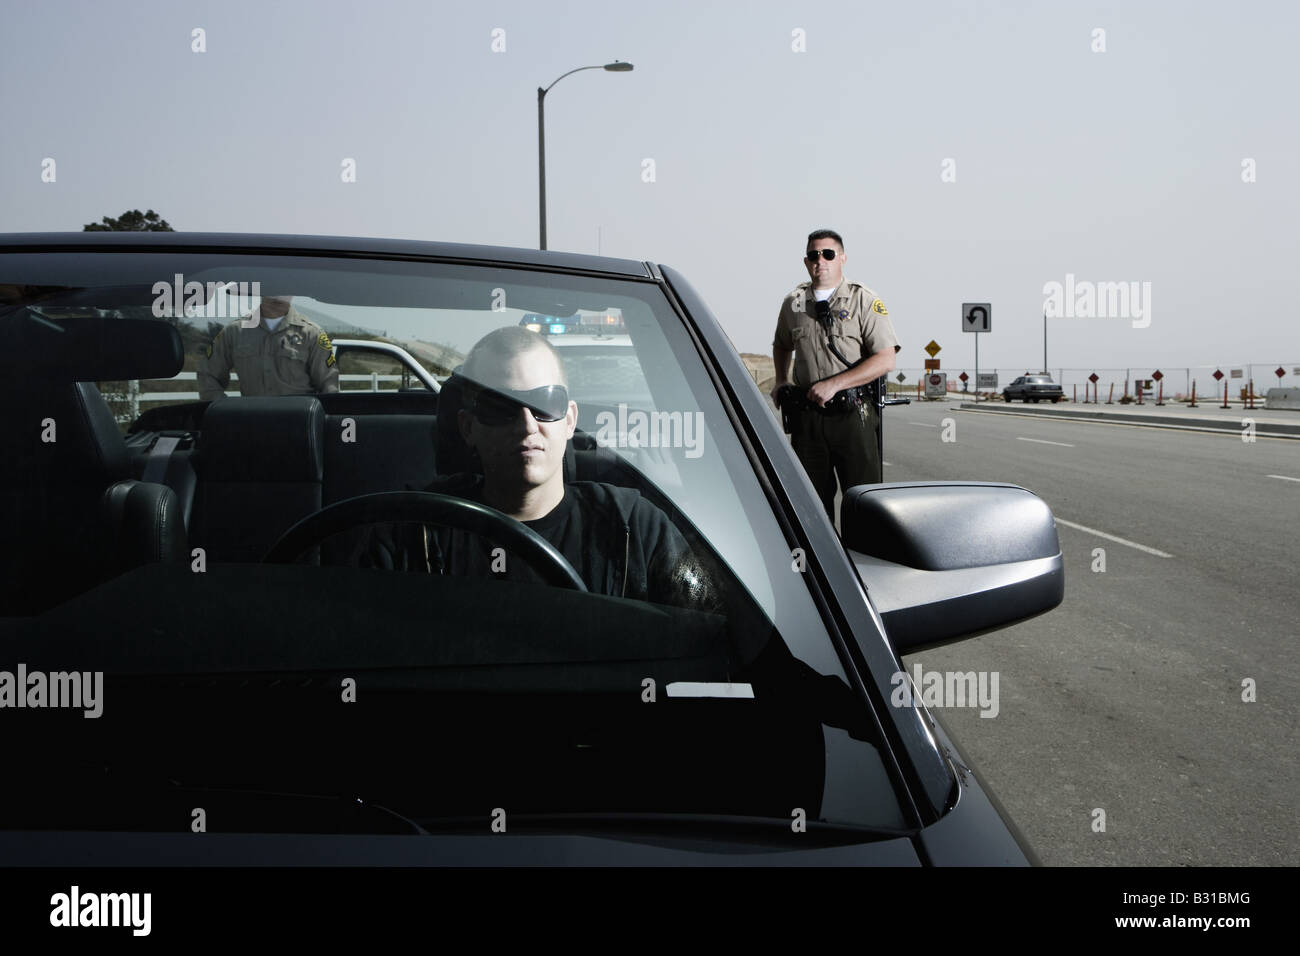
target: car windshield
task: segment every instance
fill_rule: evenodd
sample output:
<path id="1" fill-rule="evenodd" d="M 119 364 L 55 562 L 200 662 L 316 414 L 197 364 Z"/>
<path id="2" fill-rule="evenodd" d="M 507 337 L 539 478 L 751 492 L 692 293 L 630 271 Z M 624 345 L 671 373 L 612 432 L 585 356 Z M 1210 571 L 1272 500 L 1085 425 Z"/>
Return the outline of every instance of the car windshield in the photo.
<path id="1" fill-rule="evenodd" d="M 506 798 L 518 814 L 721 814 L 790 821 L 792 814 L 887 832 L 904 828 L 895 770 L 870 713 L 855 697 L 787 537 L 686 324 L 656 281 L 458 262 L 250 253 L 113 251 L 0 254 L 0 331 L 5 347 L 5 518 L 11 536 L 0 600 L 9 671 L 21 660 L 119 677 L 117 708 L 156 723 L 157 707 L 228 713 L 233 693 L 266 722 L 239 747 L 217 734 L 201 757 L 175 753 L 148 771 L 188 787 L 324 794 L 365 792 L 421 825 L 482 813 Z M 576 494 L 579 508 L 561 533 L 538 520 L 527 527 L 554 541 L 586 588 L 566 582 L 554 559 L 485 513 L 495 452 L 481 436 L 521 415 L 550 436 L 566 397 L 577 405 L 576 431 L 564 450 L 565 508 Z M 526 332 L 532 323 L 561 359 L 565 382 L 491 376 L 467 361 L 477 342 Z M 337 391 L 260 392 L 289 356 L 339 376 Z M 158 558 L 159 525 L 131 510 L 151 488 L 155 517 L 176 497 L 182 560 Z M 365 505 L 283 541 L 294 524 L 363 498 Z M 234 361 L 227 382 L 204 382 L 223 347 Z M 537 323 L 555 316 L 600 316 L 602 324 Z M 398 350 L 337 350 L 336 339 Z M 176 331 L 179 367 L 168 367 L 169 330 Z M 440 385 L 432 391 L 411 374 L 411 362 Z M 532 465 L 544 449 L 507 449 Z M 376 493 L 407 493 L 374 505 Z"/>

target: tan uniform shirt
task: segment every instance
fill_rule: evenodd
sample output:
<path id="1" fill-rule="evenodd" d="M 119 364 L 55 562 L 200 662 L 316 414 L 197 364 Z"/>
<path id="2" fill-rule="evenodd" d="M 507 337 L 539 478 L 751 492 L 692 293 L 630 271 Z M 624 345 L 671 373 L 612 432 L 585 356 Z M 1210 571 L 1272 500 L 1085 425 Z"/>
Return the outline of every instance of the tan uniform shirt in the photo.
<path id="1" fill-rule="evenodd" d="M 846 366 L 828 348 L 826 335 L 816 315 L 816 297 L 810 280 L 800 284 L 782 301 L 773 346 L 794 352 L 792 380 L 796 386 L 806 387 L 846 370 Z M 839 351 L 851 364 L 891 347 L 897 352 L 901 349 L 885 306 L 872 290 L 860 284 L 844 279 L 829 298 L 831 321 L 831 339 Z"/>
<path id="2" fill-rule="evenodd" d="M 201 357 L 197 376 L 201 400 L 209 401 L 224 398 L 232 367 L 239 377 L 240 395 L 245 396 L 266 396 L 312 394 L 339 391 L 338 372 L 329 338 L 320 326 L 292 308 L 274 332 L 270 331 L 263 320 L 253 327 L 244 328 L 239 319 L 224 327 Z"/>

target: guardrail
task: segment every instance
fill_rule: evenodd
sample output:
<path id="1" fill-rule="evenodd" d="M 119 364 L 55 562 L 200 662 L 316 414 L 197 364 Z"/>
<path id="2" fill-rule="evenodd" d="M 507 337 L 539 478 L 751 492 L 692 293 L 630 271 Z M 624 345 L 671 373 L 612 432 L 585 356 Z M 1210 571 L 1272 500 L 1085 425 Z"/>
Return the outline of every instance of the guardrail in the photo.
<path id="1" fill-rule="evenodd" d="M 1163 396 L 1166 403 L 1189 396 L 1194 383 L 1198 398 L 1217 394 L 1222 397 L 1223 381 L 1228 381 L 1235 401 L 1243 389 L 1253 388 L 1258 402 L 1270 387 L 1300 388 L 1300 362 L 1256 363 L 1186 366 L 1160 365 L 1159 370 L 1163 378 Z M 1077 394 L 1081 404 L 1086 393 L 1090 403 L 1098 398 L 1102 405 L 1110 398 L 1117 403 L 1125 396 L 1136 398 L 1137 383 L 1152 380 L 1151 388 L 1143 387 L 1145 401 L 1154 402 L 1161 390 L 1153 368 L 1130 367 L 1056 367 L 1045 370 L 1064 391 L 1068 401 Z M 973 396 L 975 391 L 975 368 L 946 362 L 941 371 L 947 375 L 949 392 L 963 392 Z M 980 372 L 997 374 L 998 386 L 994 389 L 980 388 L 981 395 L 998 394 L 1017 377 L 1043 371 L 1033 367 L 981 366 Z M 900 366 L 890 373 L 891 387 L 898 384 L 897 377 L 901 372 L 905 377 L 902 387 L 915 393 L 918 383 L 923 383 L 927 370 Z M 958 377 L 965 370 L 969 378 L 964 389 Z M 1223 373 L 1218 381 L 1212 375 L 1217 370 Z M 1090 379 L 1094 373 L 1098 379 L 1095 386 Z M 1277 368 L 1284 372 L 1280 377 L 1274 373 Z"/>

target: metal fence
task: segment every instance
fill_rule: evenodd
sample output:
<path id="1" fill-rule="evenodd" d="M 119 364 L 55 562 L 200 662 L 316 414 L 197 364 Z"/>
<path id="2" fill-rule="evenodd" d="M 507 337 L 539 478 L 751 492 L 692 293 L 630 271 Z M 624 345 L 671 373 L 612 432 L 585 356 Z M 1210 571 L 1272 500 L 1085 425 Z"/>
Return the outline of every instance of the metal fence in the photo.
<path id="1" fill-rule="evenodd" d="M 1056 367 L 1047 370 L 1054 382 L 1062 386 L 1067 400 L 1093 401 L 1094 387 L 1089 376 L 1096 374 L 1095 394 L 1100 402 L 1119 401 L 1125 396 L 1136 397 L 1138 384 L 1142 382 L 1144 396 L 1157 394 L 1163 382 L 1163 396 L 1168 400 L 1181 400 L 1189 396 L 1194 383 L 1197 396 L 1223 396 L 1224 382 L 1228 385 L 1230 400 L 1240 400 L 1251 385 L 1257 398 L 1263 397 L 1270 388 L 1281 387 L 1289 388 L 1300 387 L 1300 362 L 1272 362 L 1217 366 L 1207 365 L 1188 367 L 1162 366 L 1158 369 L 1142 367 L 1085 368 Z M 1000 391 L 1021 375 L 1042 373 L 1042 369 L 1017 367 L 981 368 L 980 374 L 997 373 L 997 387 L 980 389 L 981 395 L 1000 395 Z M 890 373 L 891 391 L 904 390 L 915 394 L 929 372 L 919 368 L 899 368 Z M 941 371 L 948 376 L 948 392 L 975 394 L 975 368 L 949 367 Z M 964 388 L 958 377 L 964 370 L 969 376 Z M 1213 376 L 1216 370 L 1223 372 L 1223 379 L 1216 380 Z M 1157 370 L 1163 375 L 1159 381 L 1153 377 Z M 1285 374 L 1280 378 L 1274 372 L 1280 368 Z M 905 377 L 901 383 L 897 380 L 900 373 Z M 1151 389 L 1144 387 L 1151 380 Z"/>
<path id="2" fill-rule="evenodd" d="M 196 401 L 200 399 L 199 391 L 142 391 L 142 380 L 131 380 L 124 383 L 124 388 L 116 389 L 102 388 L 103 396 L 119 424 L 130 423 L 139 417 L 142 405 Z M 381 391 L 381 383 L 395 383 L 392 390 L 400 386 L 404 376 L 400 374 L 340 374 L 340 388 L 350 391 Z M 144 380 L 145 385 L 156 382 L 197 381 L 197 372 L 180 372 L 171 379 L 155 380 Z M 238 385 L 238 374 L 232 371 L 230 377 L 232 390 Z M 357 383 L 368 382 L 369 388 L 347 387 L 348 382 Z"/>
<path id="3" fill-rule="evenodd" d="M 1227 381 L 1231 400 L 1241 400 L 1252 381 L 1255 397 L 1262 398 L 1270 387 L 1300 387 L 1300 362 L 1288 363 L 1251 363 L 1233 366 L 1162 367 L 1164 398 L 1173 401 L 1184 400 L 1195 383 L 1197 397 L 1222 396 Z M 1137 383 L 1151 380 L 1155 369 L 1129 368 L 1054 368 L 1047 371 L 1062 387 L 1067 401 L 1105 401 L 1136 397 Z M 138 418 L 143 405 L 200 400 L 198 391 L 142 391 L 141 380 L 130 380 L 120 390 L 103 389 L 103 394 L 119 423 L 129 423 Z M 898 367 L 888 375 L 890 394 L 915 395 L 923 391 L 927 369 Z M 391 383 L 394 391 L 403 380 L 402 374 L 340 374 L 340 389 L 381 392 L 381 383 Z M 941 370 L 947 375 L 947 389 L 950 394 L 975 396 L 975 369 L 953 368 Z M 1041 369 L 1006 367 L 980 370 L 981 374 L 997 373 L 997 388 L 979 390 L 982 397 L 1000 396 L 1001 390 L 1021 375 L 1041 373 Z M 196 372 L 182 372 L 164 382 L 197 381 Z M 969 377 L 964 387 L 958 376 L 965 370 Z M 1146 396 L 1158 394 L 1158 386 L 1143 391 Z M 1099 377 L 1094 390 L 1089 377 L 1095 373 Z M 237 385 L 238 375 L 231 371 L 231 386 Z M 1215 370 L 1224 372 L 1221 381 L 1213 378 Z M 751 367 L 751 374 L 758 383 L 760 373 Z M 1286 373 L 1279 379 L 1273 372 L 1280 368 Z M 357 388 L 355 383 L 368 383 L 369 388 Z"/>

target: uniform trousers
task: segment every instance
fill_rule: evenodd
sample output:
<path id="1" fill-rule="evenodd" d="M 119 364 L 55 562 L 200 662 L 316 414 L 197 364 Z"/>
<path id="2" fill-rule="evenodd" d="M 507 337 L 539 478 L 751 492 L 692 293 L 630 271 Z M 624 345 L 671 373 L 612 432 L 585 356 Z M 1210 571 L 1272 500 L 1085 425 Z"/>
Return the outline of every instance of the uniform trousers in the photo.
<path id="1" fill-rule="evenodd" d="M 838 414 L 825 414 L 812 409 L 801 409 L 791 431 L 792 445 L 821 500 L 831 523 L 835 523 L 834 505 L 837 477 L 841 489 L 845 490 L 858 484 L 877 483 L 882 480 L 882 467 L 877 442 L 876 426 L 877 412 L 872 404 L 864 404 L 854 409 Z"/>

